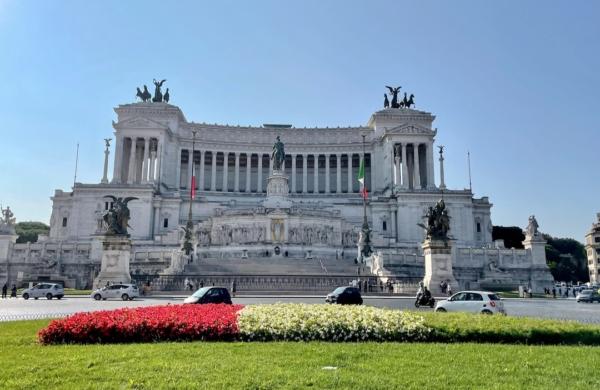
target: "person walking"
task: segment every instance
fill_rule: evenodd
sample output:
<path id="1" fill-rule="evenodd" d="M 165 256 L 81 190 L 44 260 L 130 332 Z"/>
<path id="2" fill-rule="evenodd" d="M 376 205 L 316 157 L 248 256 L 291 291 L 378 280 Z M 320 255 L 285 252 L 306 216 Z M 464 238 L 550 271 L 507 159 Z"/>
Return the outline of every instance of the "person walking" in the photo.
<path id="1" fill-rule="evenodd" d="M 11 298 L 17 298 L 17 288 L 15 284 L 13 284 L 11 290 Z"/>
<path id="2" fill-rule="evenodd" d="M 236 293 L 236 283 L 235 278 L 231 283 L 231 288 L 232 296 L 235 297 Z"/>
<path id="3" fill-rule="evenodd" d="M 452 288 L 450 283 L 448 283 L 446 289 L 448 297 L 449 296 L 453 295 L 452 294 Z"/>
<path id="4" fill-rule="evenodd" d="M 554 286 L 552 289 L 552 294 L 554 299 L 556 299 L 556 289 Z"/>
<path id="5" fill-rule="evenodd" d="M 7 293 L 8 287 L 6 283 L 5 283 L 2 288 L 2 299 L 8 298 L 7 297 Z"/>

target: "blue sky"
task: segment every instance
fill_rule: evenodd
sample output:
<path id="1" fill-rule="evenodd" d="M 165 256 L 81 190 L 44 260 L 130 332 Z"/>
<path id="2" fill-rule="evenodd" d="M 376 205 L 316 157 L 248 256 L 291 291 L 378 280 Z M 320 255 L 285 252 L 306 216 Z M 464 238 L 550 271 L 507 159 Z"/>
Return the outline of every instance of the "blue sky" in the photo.
<path id="1" fill-rule="evenodd" d="M 403 85 L 403 90 L 415 94 L 417 108 L 436 114 L 437 142 L 446 146 L 446 184 L 452 188 L 468 188 L 466 153 L 471 152 L 474 195 L 491 197 L 493 224 L 526 226 L 528 216 L 535 213 L 542 231 L 581 240 L 600 210 L 600 131 L 599 127 L 600 85 L 600 3 L 577 1 L 418 1 L 237 1 L 176 1 L 30 1 L 0 0 L 1 151 L 0 156 L 0 203 L 11 206 L 19 220 L 49 220 L 53 189 L 69 190 L 72 186 L 76 144 L 80 143 L 78 182 L 100 182 L 103 162 L 103 138 L 112 136 L 113 106 L 134 101 L 135 88 L 156 78 L 166 78 L 173 104 L 180 105 L 189 121 L 234 124 L 291 123 L 297 126 L 340 126 L 365 124 L 373 112 L 381 108 L 384 85 Z"/>

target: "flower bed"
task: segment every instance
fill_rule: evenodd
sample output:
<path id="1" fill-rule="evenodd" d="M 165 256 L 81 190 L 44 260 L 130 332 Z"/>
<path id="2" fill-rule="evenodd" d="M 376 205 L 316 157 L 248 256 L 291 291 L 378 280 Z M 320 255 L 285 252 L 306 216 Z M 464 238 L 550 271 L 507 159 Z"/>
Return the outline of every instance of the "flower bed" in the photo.
<path id="1" fill-rule="evenodd" d="M 43 344 L 74 343 L 112 343 L 168 341 L 217 340 L 232 340 L 238 336 L 237 313 L 243 306 L 239 305 L 214 305 L 173 305 L 133 308 L 127 308 L 115 310 L 80 313 L 61 319 L 52 321 L 49 325 L 38 333 L 38 339 Z"/>
<path id="2" fill-rule="evenodd" d="M 241 339 L 246 340 L 268 341 L 275 340 L 306 341 L 312 340 L 331 341 L 412 341 L 425 340 L 430 330 L 423 325 L 423 318 L 417 315 L 396 310 L 383 309 L 365 306 L 318 305 L 296 304 L 276 304 L 274 305 L 259 305 L 247 306 L 239 313 L 238 324 Z"/>

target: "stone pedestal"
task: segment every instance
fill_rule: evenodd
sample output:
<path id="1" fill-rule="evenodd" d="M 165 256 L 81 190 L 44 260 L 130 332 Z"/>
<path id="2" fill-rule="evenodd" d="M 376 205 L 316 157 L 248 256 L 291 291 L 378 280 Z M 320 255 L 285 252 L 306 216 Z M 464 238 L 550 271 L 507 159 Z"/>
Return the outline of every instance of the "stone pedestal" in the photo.
<path id="1" fill-rule="evenodd" d="M 534 293 L 541 293 L 545 287 L 550 288 L 554 285 L 554 281 L 546 262 L 546 254 L 545 250 L 546 240 L 539 234 L 534 235 L 527 235 L 523 243 L 525 249 L 531 253 L 532 264 L 530 278 L 530 285 Z"/>
<path id="2" fill-rule="evenodd" d="M 443 280 L 447 282 L 455 292 L 459 290 L 459 286 L 453 274 L 453 263 L 451 246 L 449 241 L 426 239 L 422 245 L 425 261 L 425 274 L 423 282 L 431 292 L 439 292 L 440 284 Z"/>
<path id="3" fill-rule="evenodd" d="M 106 285 L 107 282 L 114 283 L 129 283 L 131 280 L 129 266 L 131 254 L 131 240 L 125 236 L 105 236 L 102 242 L 102 248 L 101 269 L 99 274 L 94 280 L 93 287 L 96 288 Z"/>
<path id="4" fill-rule="evenodd" d="M 538 266 L 540 265 L 547 266 L 545 249 L 546 241 L 541 235 L 529 236 L 527 235 L 523 243 L 525 249 L 531 252 L 532 264 Z"/>
<path id="5" fill-rule="evenodd" d="M 275 169 L 268 178 L 267 189 L 267 197 L 263 203 L 263 206 L 269 208 L 289 208 L 293 205 L 289 198 L 289 192 L 288 177 L 281 171 Z"/>
<path id="6" fill-rule="evenodd" d="M 8 281 L 9 273 L 9 265 L 12 248 L 13 244 L 15 243 L 18 236 L 15 234 L 0 234 L 0 285 L 2 285 Z"/>

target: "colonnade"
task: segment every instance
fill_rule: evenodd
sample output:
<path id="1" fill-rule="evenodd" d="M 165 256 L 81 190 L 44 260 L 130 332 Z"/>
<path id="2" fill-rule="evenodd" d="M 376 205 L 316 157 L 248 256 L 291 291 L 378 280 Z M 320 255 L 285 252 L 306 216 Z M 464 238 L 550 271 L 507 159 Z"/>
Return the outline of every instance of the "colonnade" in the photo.
<path id="1" fill-rule="evenodd" d="M 435 186 L 434 181 L 434 173 L 432 143 L 394 143 L 393 178 L 394 185 L 402 189 L 415 189 L 432 188 Z"/>
<path id="2" fill-rule="evenodd" d="M 130 184 L 139 183 L 152 183 L 157 181 L 159 176 L 161 161 L 159 145 L 159 139 L 152 137 L 121 137 L 117 140 L 116 147 L 116 155 L 113 174 L 113 182 Z"/>
<path id="3" fill-rule="evenodd" d="M 181 189 L 189 189 L 191 184 L 192 168 L 196 177 L 197 190 L 208 191 L 259 193 L 266 193 L 266 183 L 268 175 L 272 172 L 272 161 L 269 154 L 204 150 L 195 150 L 192 158 L 190 149 L 180 149 L 177 176 L 177 181 Z M 357 177 L 360 161 L 360 153 L 329 154 L 291 153 L 286 156 L 283 169 L 289 178 L 290 193 L 355 193 L 359 191 Z M 365 157 L 365 173 L 367 185 L 370 189 L 370 154 Z"/>

